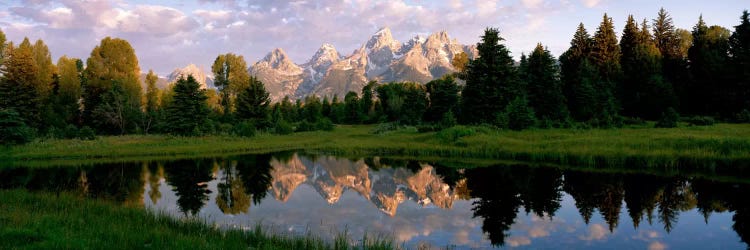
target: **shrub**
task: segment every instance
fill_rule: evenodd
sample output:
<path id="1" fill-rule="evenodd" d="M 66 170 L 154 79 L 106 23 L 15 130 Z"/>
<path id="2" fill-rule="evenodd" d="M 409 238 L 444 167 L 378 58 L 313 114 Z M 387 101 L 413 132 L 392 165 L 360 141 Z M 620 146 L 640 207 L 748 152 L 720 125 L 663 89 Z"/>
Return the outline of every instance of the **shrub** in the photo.
<path id="1" fill-rule="evenodd" d="M 82 140 L 94 140 L 96 139 L 96 135 L 94 130 L 91 128 L 87 126 L 83 126 L 78 132 L 78 136 L 77 137 Z"/>
<path id="2" fill-rule="evenodd" d="M 371 133 L 376 134 L 382 134 L 393 131 L 398 130 L 399 128 L 398 124 L 394 123 L 379 123 L 371 132 Z"/>
<path id="3" fill-rule="evenodd" d="M 683 120 L 686 122 L 690 125 L 695 126 L 709 126 L 715 124 L 715 120 L 711 117 L 705 116 L 694 116 Z"/>
<path id="4" fill-rule="evenodd" d="M 507 128 L 514 130 L 522 130 L 530 127 L 534 125 L 535 121 L 535 115 L 533 109 L 529 107 L 527 99 L 523 97 L 518 97 L 506 106 L 505 114 L 507 115 Z"/>
<path id="5" fill-rule="evenodd" d="M 333 130 L 335 126 L 331 120 L 327 118 L 321 118 L 323 119 L 319 119 L 315 124 L 315 129 L 318 130 L 331 131 Z"/>
<path id="6" fill-rule="evenodd" d="M 62 138 L 69 139 L 77 138 L 79 135 L 79 130 L 75 125 L 69 124 L 71 125 L 66 126 L 62 133 Z"/>
<path id="7" fill-rule="evenodd" d="M 251 137 L 255 136 L 256 131 L 255 127 L 253 123 L 248 121 L 242 121 L 234 126 L 233 129 L 233 133 L 238 136 L 245 137 Z"/>
<path id="8" fill-rule="evenodd" d="M 449 128 L 457 125 L 457 122 L 455 117 L 452 111 L 449 110 L 448 112 L 444 113 L 438 125 L 442 129 Z"/>
<path id="9" fill-rule="evenodd" d="M 476 134 L 476 129 L 464 126 L 455 126 L 450 128 L 445 129 L 437 133 L 436 136 L 441 141 L 450 143 L 455 142 L 459 139 L 466 136 L 470 136 Z"/>
<path id="10" fill-rule="evenodd" d="M 661 117 L 654 127 L 658 128 L 673 128 L 677 127 L 677 121 L 680 119 L 679 115 L 672 107 L 668 108 L 663 112 Z"/>
<path id="11" fill-rule="evenodd" d="M 294 132 L 294 129 L 291 124 L 287 122 L 284 120 L 279 120 L 274 126 L 274 132 L 277 134 L 283 135 L 290 134 Z"/>
<path id="12" fill-rule="evenodd" d="M 35 133 L 34 129 L 30 128 L 25 124 L 20 116 L 16 111 L 9 109 L 0 110 L 0 144 L 21 144 L 29 142 L 35 137 Z"/>
<path id="13" fill-rule="evenodd" d="M 750 123 L 750 112 L 748 109 L 744 109 L 739 113 L 737 115 L 737 121 L 741 123 Z"/>

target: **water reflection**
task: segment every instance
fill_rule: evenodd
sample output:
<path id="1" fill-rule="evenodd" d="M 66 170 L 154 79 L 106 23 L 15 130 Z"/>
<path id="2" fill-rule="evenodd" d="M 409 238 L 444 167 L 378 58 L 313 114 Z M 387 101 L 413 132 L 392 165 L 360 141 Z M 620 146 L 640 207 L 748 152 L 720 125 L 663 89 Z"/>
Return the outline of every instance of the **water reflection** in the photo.
<path id="1" fill-rule="evenodd" d="M 323 235 L 346 229 L 356 239 L 366 232 L 392 234 L 395 239 L 410 246 L 425 242 L 435 247 L 480 248 L 493 246 L 547 248 L 592 248 L 617 246 L 627 248 L 663 247 L 682 248 L 744 248 L 750 237 L 750 209 L 748 184 L 678 176 L 667 177 L 644 174 L 623 174 L 565 170 L 549 168 L 503 165 L 481 168 L 458 169 L 435 163 L 377 158 L 355 159 L 282 153 L 271 155 L 249 155 L 215 159 L 199 159 L 123 164 L 106 164 L 76 168 L 66 167 L 42 169 L 6 168 L 0 171 L 0 188 L 25 188 L 30 190 L 67 191 L 86 197 L 110 200 L 124 205 L 163 210 L 176 216 L 201 216 L 218 225 L 230 227 L 253 227 L 257 223 L 275 226 L 288 233 L 319 232 Z"/>

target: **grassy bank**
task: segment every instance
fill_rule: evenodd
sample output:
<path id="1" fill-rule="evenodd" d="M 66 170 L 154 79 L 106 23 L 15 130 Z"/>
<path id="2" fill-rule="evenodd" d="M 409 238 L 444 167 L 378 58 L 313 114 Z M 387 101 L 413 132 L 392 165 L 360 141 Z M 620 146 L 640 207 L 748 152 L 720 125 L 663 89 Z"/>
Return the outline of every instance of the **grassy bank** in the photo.
<path id="1" fill-rule="evenodd" d="M 0 161 L 5 165 L 30 166 L 53 162 L 64 164 L 78 164 L 94 161 L 112 161 L 136 159 L 159 159 L 164 158 L 210 156 L 245 153 L 260 153 L 287 150 L 302 150 L 343 155 L 390 155 L 424 157 L 452 157 L 513 160 L 550 163 L 586 167 L 613 167 L 712 168 L 726 166 L 746 169 L 750 164 L 750 124 L 719 124 L 713 126 L 664 129 L 647 128 L 599 129 L 584 130 L 558 129 L 516 131 L 504 131 L 478 127 L 459 127 L 440 132 L 419 133 L 414 129 L 403 129 L 377 134 L 372 133 L 376 126 L 339 126 L 332 132 L 321 131 L 279 135 L 262 134 L 251 138 L 223 136 L 191 137 L 176 137 L 161 135 L 138 135 L 103 137 L 93 141 L 65 140 L 46 140 L 0 150 Z"/>
<path id="2" fill-rule="evenodd" d="M 0 190 L 0 249 L 198 249 L 349 249 L 348 239 L 341 238 L 329 243 L 314 237 L 300 237 L 270 236 L 257 229 L 246 232 L 237 230 L 221 230 L 210 227 L 200 221 L 188 220 L 178 220 L 165 215 L 156 215 L 141 208 L 129 208 L 94 200 L 89 200 L 66 194 L 31 193 L 20 190 Z M 364 248 L 360 245 L 352 248 L 383 249 L 392 249 L 390 241 L 372 240 Z"/>

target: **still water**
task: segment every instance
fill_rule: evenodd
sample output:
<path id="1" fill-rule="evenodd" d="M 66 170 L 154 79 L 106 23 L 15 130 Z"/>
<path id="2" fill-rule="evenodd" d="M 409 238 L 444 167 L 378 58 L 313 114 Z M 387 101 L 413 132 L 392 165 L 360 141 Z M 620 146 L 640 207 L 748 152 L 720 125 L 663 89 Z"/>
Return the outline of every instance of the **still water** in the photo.
<path id="1" fill-rule="evenodd" d="M 746 249 L 750 238 L 750 184 L 726 182 L 694 177 L 592 172 L 512 165 L 460 169 L 435 162 L 423 162 L 380 158 L 352 159 L 287 152 L 264 155 L 250 155 L 222 158 L 107 164 L 79 167 L 66 167 L 39 169 L 9 168 L 0 170 L 0 188 L 25 188 L 30 190 L 63 191 L 167 213 L 177 217 L 199 217 L 221 228 L 253 229 L 258 225 L 274 233 L 290 235 L 314 235 L 329 239 L 345 231 L 354 242 L 365 234 L 391 237 L 399 245 L 408 248 L 420 247 L 466 249 L 482 249 L 494 247 L 548 249 L 572 248 L 577 249 Z"/>

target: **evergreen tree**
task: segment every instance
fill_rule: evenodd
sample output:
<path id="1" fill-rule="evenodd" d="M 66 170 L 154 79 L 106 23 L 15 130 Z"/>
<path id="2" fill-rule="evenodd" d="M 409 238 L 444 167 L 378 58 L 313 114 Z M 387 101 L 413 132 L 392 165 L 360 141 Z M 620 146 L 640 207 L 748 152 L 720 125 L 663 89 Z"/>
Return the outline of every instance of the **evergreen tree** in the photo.
<path id="1" fill-rule="evenodd" d="M 474 124 L 483 123 L 488 123 L 494 121 L 497 114 L 501 112 L 509 102 L 522 92 L 518 85 L 518 78 L 513 59 L 510 55 L 510 51 L 501 43 L 504 39 L 499 36 L 499 31 L 494 28 L 487 28 L 476 48 L 480 57 L 470 61 L 467 67 L 467 74 L 466 85 L 462 93 L 462 122 Z"/>
<path id="2" fill-rule="evenodd" d="M 731 99 L 726 101 L 731 102 L 731 112 L 739 112 L 742 110 L 750 110 L 750 19 L 750 15 L 746 9 L 741 16 L 741 23 L 735 27 L 735 29 L 729 39 L 729 53 L 731 57 L 732 73 L 733 83 L 730 87 Z"/>
<path id="3" fill-rule="evenodd" d="M 507 120 L 507 128 L 514 130 L 522 130 L 533 126 L 536 121 L 534 111 L 529 105 L 528 101 L 525 97 L 521 96 L 513 100 L 506 108 L 504 114 Z"/>
<path id="4" fill-rule="evenodd" d="M 190 75 L 186 78 L 180 77 L 173 87 L 174 95 L 171 102 L 166 105 L 166 120 L 167 126 L 166 130 L 170 133 L 181 135 L 197 135 L 201 133 L 200 127 L 206 122 L 209 111 L 206 101 L 207 98 L 204 90 L 200 90 L 200 84 Z"/>
<path id="5" fill-rule="evenodd" d="M 269 93 L 266 90 L 262 82 L 255 77 L 251 76 L 249 79 L 248 87 L 239 93 L 236 104 L 237 108 L 237 117 L 243 120 L 249 120 L 255 123 L 256 126 L 260 127 L 264 127 L 268 121 L 268 107 L 270 103 Z"/>
<path id="6" fill-rule="evenodd" d="M 728 54 L 728 45 L 729 31 L 723 28 L 716 26 L 708 27 L 701 16 L 692 31 L 693 41 L 688 53 L 692 78 L 691 84 L 687 87 L 686 94 L 688 99 L 686 104 L 687 108 L 687 113 L 707 115 L 712 115 L 718 111 L 727 112 L 724 100 L 727 98 L 726 82 Z"/>
<path id="7" fill-rule="evenodd" d="M 361 123 L 360 103 L 358 95 L 354 92 L 351 91 L 346 94 L 344 101 L 344 121 L 348 124 L 357 124 Z"/>
<path id="8" fill-rule="evenodd" d="M 310 95 L 305 98 L 302 114 L 303 114 L 303 119 L 307 121 L 312 123 L 316 122 L 322 118 L 322 105 L 319 98 L 314 95 Z"/>
<path id="9" fill-rule="evenodd" d="M 365 118 L 367 122 L 374 122 L 373 120 L 377 118 L 377 114 L 375 113 L 374 100 L 374 93 L 378 83 L 377 81 L 371 81 L 363 87 L 362 92 L 362 97 L 361 102 L 362 108 L 361 113 L 367 118 Z"/>
<path id="10" fill-rule="evenodd" d="M 138 125 L 137 123 L 140 119 L 140 97 L 136 100 L 130 99 L 133 97 L 128 94 L 123 83 L 114 79 L 111 83 L 111 87 L 107 88 L 107 92 L 103 93 L 101 97 L 102 103 L 94 109 L 91 113 L 93 117 L 97 117 L 97 120 L 92 121 L 92 124 L 100 128 L 103 128 L 102 132 L 114 134 L 124 134 Z"/>
<path id="11" fill-rule="evenodd" d="M 429 100 L 429 104 L 425 113 L 424 119 L 429 122 L 436 122 L 442 120 L 445 114 L 450 113 L 453 115 L 457 114 L 459 102 L 459 93 L 460 89 L 453 76 L 450 75 L 446 75 L 441 78 L 429 82 L 425 85 Z"/>
<path id="12" fill-rule="evenodd" d="M 615 97 L 615 87 L 618 86 L 622 74 L 620 63 L 620 58 L 621 54 L 612 19 L 605 14 L 602 21 L 595 34 L 593 40 L 593 45 L 591 53 L 591 61 L 596 67 L 599 73 L 599 81 L 594 85 L 597 95 L 597 109 L 596 117 L 603 126 L 610 126 L 614 124 L 619 110 L 619 106 Z"/>
<path id="13" fill-rule="evenodd" d="M 543 120 L 564 121 L 568 116 L 568 112 L 566 105 L 565 97 L 562 92 L 562 88 L 559 76 L 559 69 L 555 60 L 551 53 L 539 43 L 529 57 L 525 70 L 523 70 L 527 88 L 529 105 L 534 109 L 537 118 Z"/>
<path id="14" fill-rule="evenodd" d="M 591 109 L 596 102 L 594 96 L 596 93 L 593 86 L 598 80 L 598 73 L 594 72 L 589 59 L 591 55 L 591 48 L 593 41 L 581 22 L 578 27 L 571 42 L 571 47 L 565 52 L 560 57 L 561 78 L 563 87 L 563 92 L 568 103 L 568 108 L 575 119 L 582 121 L 586 121 L 592 118 L 593 112 Z"/>

